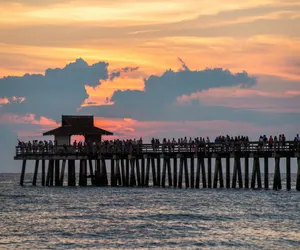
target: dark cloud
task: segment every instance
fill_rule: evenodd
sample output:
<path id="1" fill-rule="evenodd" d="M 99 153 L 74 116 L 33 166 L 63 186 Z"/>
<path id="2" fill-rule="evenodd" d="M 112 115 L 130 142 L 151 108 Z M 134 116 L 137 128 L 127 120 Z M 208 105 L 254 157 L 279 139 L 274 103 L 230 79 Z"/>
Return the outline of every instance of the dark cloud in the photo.
<path id="1" fill-rule="evenodd" d="M 136 90 L 116 91 L 113 95 L 110 101 L 114 102 L 114 105 L 95 107 L 88 107 L 83 109 L 83 112 L 87 112 L 109 117 L 128 117 L 139 120 L 190 120 L 199 119 L 199 104 L 197 104 L 196 110 L 184 107 L 179 107 L 177 103 L 177 98 L 183 95 L 187 95 L 212 88 L 235 86 L 250 87 L 256 84 L 256 79 L 248 75 L 246 71 L 234 74 L 227 70 L 220 68 L 214 69 L 205 69 L 200 71 L 182 70 L 178 71 L 168 70 L 160 76 L 153 75 L 144 80 L 145 87 L 143 91 Z M 210 112 L 203 110 L 202 117 L 211 116 Z M 220 108 L 222 114 L 224 109 Z"/>
<path id="2" fill-rule="evenodd" d="M 25 101 L 21 103 L 14 102 L 3 107 L 1 113 L 5 112 L 21 114 L 32 113 L 38 116 L 44 116 L 58 120 L 62 113 L 74 113 L 76 110 L 88 96 L 84 87 L 84 85 L 95 86 L 100 85 L 99 80 L 106 80 L 108 77 L 108 70 L 107 72 L 108 63 L 103 62 L 99 62 L 90 66 L 83 59 L 77 59 L 76 61 L 67 65 L 63 68 L 49 69 L 46 70 L 44 75 L 38 74 L 26 74 L 21 77 L 17 77 L 11 76 L 0 79 L 0 98 L 16 96 L 25 98 Z"/>
<path id="3" fill-rule="evenodd" d="M 186 71 L 190 71 L 190 70 L 187 66 L 185 62 L 180 58 L 178 56 L 178 59 L 182 66 L 182 69 Z"/>
<path id="4" fill-rule="evenodd" d="M 119 70 L 116 70 L 110 73 L 109 78 L 111 80 L 112 80 L 117 77 L 120 77 L 121 75 L 121 73 L 126 72 L 131 72 L 135 71 L 139 69 L 138 65 L 137 67 L 126 67 Z"/>

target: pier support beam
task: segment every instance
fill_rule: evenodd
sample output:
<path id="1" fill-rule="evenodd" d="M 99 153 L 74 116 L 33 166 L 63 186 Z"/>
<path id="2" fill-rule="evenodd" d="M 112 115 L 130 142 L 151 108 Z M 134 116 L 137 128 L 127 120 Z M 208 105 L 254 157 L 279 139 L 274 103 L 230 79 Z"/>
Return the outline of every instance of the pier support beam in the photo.
<path id="1" fill-rule="evenodd" d="M 264 157 L 264 187 L 265 189 L 269 189 L 269 164 L 268 159 L 269 161 L 268 157 Z"/>
<path id="2" fill-rule="evenodd" d="M 245 173 L 244 178 L 245 182 L 244 185 L 245 189 L 248 189 L 249 187 L 249 158 L 247 155 L 245 158 Z"/>
<path id="3" fill-rule="evenodd" d="M 153 158 L 151 158 L 151 168 L 152 172 L 153 186 L 157 186 L 156 171 L 155 163 L 155 159 Z"/>
<path id="4" fill-rule="evenodd" d="M 190 187 L 193 188 L 195 187 L 194 180 L 194 170 L 195 172 L 194 167 L 194 155 L 192 155 L 190 159 L 190 168 L 191 172 L 190 173 Z"/>
<path id="5" fill-rule="evenodd" d="M 212 160 L 210 156 L 209 155 L 207 159 L 208 167 L 208 179 L 207 177 L 208 181 L 208 188 L 212 188 Z"/>
<path id="6" fill-rule="evenodd" d="M 282 189 L 281 181 L 280 170 L 280 159 L 279 157 L 275 157 L 275 171 L 274 175 L 273 188 L 274 190 L 278 190 Z"/>
<path id="7" fill-rule="evenodd" d="M 223 179 L 222 164 L 220 156 L 219 158 L 218 156 L 215 160 L 215 166 L 214 179 L 213 188 L 217 188 L 218 181 L 219 179 L 220 184 L 220 188 L 223 188 L 224 186 Z"/>
<path id="8" fill-rule="evenodd" d="M 300 191 L 300 157 L 298 157 L 297 160 L 297 166 L 298 164 L 297 168 L 298 166 L 297 171 L 297 175 L 296 186 L 296 190 L 299 191 Z"/>
<path id="9" fill-rule="evenodd" d="M 182 188 L 183 171 L 183 166 L 184 162 L 183 157 L 180 157 L 180 161 L 179 172 L 178 184 L 178 188 Z"/>
<path id="10" fill-rule="evenodd" d="M 81 160 L 80 161 L 79 177 L 79 186 L 87 186 L 87 161 L 83 159 Z"/>
<path id="11" fill-rule="evenodd" d="M 48 167 L 47 175 L 46 184 L 48 186 L 53 186 L 53 182 L 54 168 L 54 160 L 49 160 Z"/>
<path id="12" fill-rule="evenodd" d="M 90 176 L 91 184 L 94 185 L 95 185 L 95 175 L 93 169 L 93 162 L 91 158 L 88 160 L 89 164 L 89 168 Z"/>
<path id="13" fill-rule="evenodd" d="M 258 188 L 262 188 L 261 177 L 260 166 L 260 162 L 258 157 L 254 157 L 253 162 L 252 176 L 251 183 L 251 188 L 254 189 L 255 187 L 255 180 L 257 177 Z"/>
<path id="14" fill-rule="evenodd" d="M 204 158 L 201 158 L 200 162 L 202 171 L 202 182 L 203 188 L 207 188 L 206 174 L 205 167 L 205 163 Z"/>
<path id="15" fill-rule="evenodd" d="M 188 188 L 190 187 L 189 178 L 188 166 L 187 162 L 187 158 L 185 157 L 183 158 L 184 162 L 185 177 L 185 187 Z"/>
<path id="16" fill-rule="evenodd" d="M 104 186 L 108 186 L 108 178 L 107 173 L 106 162 L 104 158 L 102 158 L 101 160 L 100 169 L 101 167 L 100 173 L 101 185 Z"/>
<path id="17" fill-rule="evenodd" d="M 65 158 L 62 162 L 62 166 L 60 176 L 60 186 L 63 186 L 64 180 L 65 167 L 66 165 L 67 160 Z"/>
<path id="18" fill-rule="evenodd" d="M 122 158 L 120 159 L 121 163 L 121 172 L 122 182 L 122 186 L 127 186 L 127 182 L 126 177 L 125 168 L 124 159 Z"/>
<path id="19" fill-rule="evenodd" d="M 177 186 L 177 174 L 178 176 L 177 169 L 177 157 L 176 155 L 173 159 L 173 187 L 176 188 Z"/>
<path id="20" fill-rule="evenodd" d="M 288 191 L 291 190 L 291 159 L 292 158 L 288 157 L 286 159 L 286 188 Z"/>
<path id="21" fill-rule="evenodd" d="M 197 158 L 196 173 L 196 179 L 195 188 L 199 189 L 200 185 L 200 177 L 201 165 L 199 155 Z"/>
<path id="22" fill-rule="evenodd" d="M 239 188 L 243 188 L 243 182 L 241 168 L 241 160 L 239 156 L 235 156 L 234 161 L 233 180 L 232 178 L 232 188 L 236 188 L 236 183 L 238 178 L 239 185 Z"/>
<path id="23" fill-rule="evenodd" d="M 94 182 L 95 186 L 104 186 L 104 182 L 103 175 L 101 173 L 101 161 L 100 159 L 96 159 L 95 162 L 95 177 Z"/>
<path id="24" fill-rule="evenodd" d="M 136 175 L 137 179 L 136 177 L 137 181 L 137 184 L 140 188 L 141 184 L 141 176 L 140 171 L 141 173 L 140 168 L 140 161 L 137 157 L 136 159 Z"/>
<path id="25" fill-rule="evenodd" d="M 166 177 L 167 163 L 167 159 L 165 158 L 163 158 L 163 165 L 162 176 L 162 180 L 161 185 L 164 189 L 165 185 Z"/>
<path id="26" fill-rule="evenodd" d="M 121 186 L 122 184 L 121 172 L 120 167 L 120 159 L 117 159 L 116 162 L 116 167 L 115 171 L 116 169 L 115 173 L 116 181 L 116 185 L 117 185 Z"/>
<path id="27" fill-rule="evenodd" d="M 145 159 L 142 155 L 141 164 L 141 186 L 144 187 L 145 185 Z"/>
<path id="28" fill-rule="evenodd" d="M 68 160 L 68 186 L 76 186 L 76 182 L 75 167 L 75 160 Z"/>
<path id="29" fill-rule="evenodd" d="M 106 163 L 105 159 L 101 158 L 96 160 L 95 175 L 95 185 L 98 186 L 107 186 L 108 184 L 108 179 L 107 174 Z"/>
<path id="30" fill-rule="evenodd" d="M 23 186 L 25 174 L 26 164 L 26 160 L 23 160 L 22 165 L 22 167 L 20 179 L 20 185 Z"/>
<path id="31" fill-rule="evenodd" d="M 111 160 L 111 187 L 115 187 L 116 185 L 115 170 L 115 157 L 117 156 L 113 156 L 113 158 Z"/>
<path id="32" fill-rule="evenodd" d="M 164 158 L 163 163 L 162 180 L 162 187 L 165 187 L 166 178 L 166 174 L 168 171 L 168 186 L 171 187 L 172 185 L 172 174 L 171 169 L 170 158 Z"/>
<path id="33" fill-rule="evenodd" d="M 226 188 L 230 188 L 230 157 L 226 157 Z"/>
<path id="34" fill-rule="evenodd" d="M 45 161 L 43 158 L 42 163 L 42 171 L 41 176 L 42 174 L 41 178 L 41 182 L 42 186 L 45 186 Z"/>
<path id="35" fill-rule="evenodd" d="M 156 178 L 157 186 L 160 187 L 161 185 L 161 161 L 160 156 L 158 156 L 157 161 L 157 180 Z"/>
<path id="36" fill-rule="evenodd" d="M 126 186 L 129 186 L 130 170 L 130 165 L 129 167 L 130 163 L 128 157 L 126 160 Z"/>
<path id="37" fill-rule="evenodd" d="M 50 161 L 49 159 L 48 164 L 47 172 L 46 181 L 46 186 L 50 186 Z"/>
<path id="38" fill-rule="evenodd" d="M 55 186 L 60 186 L 60 160 L 55 160 Z"/>
<path id="39" fill-rule="evenodd" d="M 38 172 L 39 162 L 39 160 L 36 160 L 35 162 L 35 166 L 33 178 L 32 185 L 35 186 L 36 186 Z"/>
<path id="40" fill-rule="evenodd" d="M 172 181 L 172 176 L 171 163 L 171 159 L 169 158 L 168 157 L 167 162 L 168 177 L 168 181 L 169 187 L 172 187 L 173 182 Z"/>
<path id="41" fill-rule="evenodd" d="M 135 161 L 134 159 L 130 159 L 131 166 L 130 177 L 130 185 L 131 187 L 136 186 L 135 170 Z"/>
<path id="42" fill-rule="evenodd" d="M 144 185 L 147 187 L 149 186 L 149 182 L 150 170 L 151 160 L 149 156 L 148 155 L 144 156 L 146 157 L 146 170 L 145 181 Z"/>

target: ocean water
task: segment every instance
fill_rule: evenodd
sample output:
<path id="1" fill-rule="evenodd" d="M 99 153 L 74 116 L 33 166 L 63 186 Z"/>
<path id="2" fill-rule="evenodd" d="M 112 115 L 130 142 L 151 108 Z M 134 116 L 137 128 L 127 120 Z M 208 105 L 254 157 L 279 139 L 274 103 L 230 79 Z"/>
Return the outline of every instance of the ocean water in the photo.
<path id="1" fill-rule="evenodd" d="M 146 249 L 150 248 L 163 249 L 300 249 L 300 192 L 283 190 L 279 191 L 267 190 L 202 189 L 144 188 L 58 187 L 19 187 L 19 174 L 0 174 L 0 249 L 115 249 L 119 248 L 128 249 Z M 296 183 L 292 183 L 293 190 Z"/>

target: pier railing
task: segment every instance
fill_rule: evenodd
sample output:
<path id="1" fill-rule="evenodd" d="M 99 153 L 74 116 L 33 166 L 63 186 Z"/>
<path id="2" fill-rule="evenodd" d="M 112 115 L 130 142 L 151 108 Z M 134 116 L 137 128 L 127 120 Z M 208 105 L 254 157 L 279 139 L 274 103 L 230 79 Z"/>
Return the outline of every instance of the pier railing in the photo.
<path id="1" fill-rule="evenodd" d="M 46 146 L 42 145 L 29 146 L 16 146 L 16 156 L 37 155 L 84 155 L 91 154 L 95 155 L 102 154 L 131 154 L 154 153 L 225 153 L 242 152 L 246 153 L 257 152 L 261 153 L 266 152 L 300 152 L 300 142 L 294 141 L 288 141 L 275 143 L 253 141 L 255 142 L 235 142 L 201 143 L 165 144 L 131 144 L 127 145 L 117 144 L 106 144 L 82 146 L 75 146 L 71 145 L 67 146 L 54 146 L 50 145 Z"/>

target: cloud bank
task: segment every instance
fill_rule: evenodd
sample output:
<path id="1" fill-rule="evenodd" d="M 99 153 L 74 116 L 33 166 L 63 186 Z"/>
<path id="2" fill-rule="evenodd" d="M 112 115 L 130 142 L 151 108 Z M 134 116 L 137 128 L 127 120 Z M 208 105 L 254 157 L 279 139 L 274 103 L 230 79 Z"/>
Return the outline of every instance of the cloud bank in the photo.
<path id="1" fill-rule="evenodd" d="M 160 74 L 154 74 L 144 78 L 141 82 L 143 86 L 132 85 L 116 86 L 117 83 L 136 81 L 140 68 L 136 66 L 129 66 L 108 70 L 108 62 L 100 61 L 90 65 L 81 58 L 61 68 L 47 69 L 44 74 L 26 74 L 20 77 L 8 76 L 0 79 L 0 122 L 2 129 L 0 135 L 4 142 L 0 147 L 0 158 L 9 165 L 12 161 L 16 138 L 39 138 L 43 131 L 59 126 L 61 114 L 90 114 L 100 118 L 96 118 L 96 125 L 112 131 L 119 137 L 123 138 L 144 136 L 148 138 L 155 136 L 164 137 L 195 136 L 208 135 L 212 136 L 228 132 L 229 134 L 242 133 L 256 136 L 261 133 L 265 133 L 265 129 L 270 133 L 279 133 L 287 131 L 291 136 L 296 133 L 296 128 L 300 123 L 298 106 L 300 93 L 298 81 L 265 76 L 254 76 L 245 71 L 235 72 L 221 68 L 192 69 L 180 58 L 181 67 L 177 70 L 169 69 Z M 90 103 L 86 102 L 100 91 L 109 91 L 110 96 L 105 104 Z M 272 83 L 284 83 L 280 90 L 272 91 Z M 86 91 L 86 89 L 94 89 L 95 93 Z M 104 83 L 106 87 L 101 88 Z"/>

